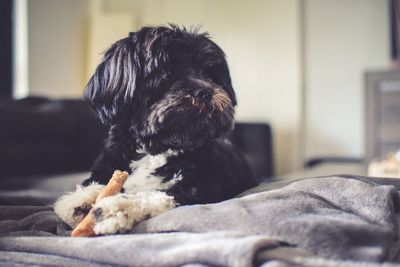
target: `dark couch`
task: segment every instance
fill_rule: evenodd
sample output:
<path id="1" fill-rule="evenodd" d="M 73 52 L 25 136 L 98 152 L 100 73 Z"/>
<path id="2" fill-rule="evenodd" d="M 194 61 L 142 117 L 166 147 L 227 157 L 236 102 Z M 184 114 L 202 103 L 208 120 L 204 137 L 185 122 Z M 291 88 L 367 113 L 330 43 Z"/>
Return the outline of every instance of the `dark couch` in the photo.
<path id="1" fill-rule="evenodd" d="M 19 101 L 5 100 L 0 101 L 0 174 L 0 178 L 41 174 L 49 174 L 82 171 L 87 170 L 98 152 L 106 132 L 104 128 L 96 119 L 87 105 L 82 100 L 50 100 L 45 98 L 31 97 Z"/>

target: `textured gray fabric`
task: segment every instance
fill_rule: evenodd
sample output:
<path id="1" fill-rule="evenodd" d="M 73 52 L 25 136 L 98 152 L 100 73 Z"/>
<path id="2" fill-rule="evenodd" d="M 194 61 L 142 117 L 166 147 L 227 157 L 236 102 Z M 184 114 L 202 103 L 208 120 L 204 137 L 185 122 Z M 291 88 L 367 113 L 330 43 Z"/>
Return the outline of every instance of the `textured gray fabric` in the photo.
<path id="1" fill-rule="evenodd" d="M 69 232 L 65 225 L 52 210 L 51 206 L 49 207 L 9 206 L 0 206 L 0 236 L 38 236 L 69 235 Z"/>
<path id="2" fill-rule="evenodd" d="M 23 216 L 18 218 L 16 210 L 6 212 L 6 208 L 0 208 L 0 218 L 5 218 L 3 214 L 8 214 L 8 219 L 0 222 L 1 235 L 0 244 L 0 265 L 18 266 L 37 265 L 67 266 L 70 259 L 71 265 L 96 266 L 113 265 L 148 266 L 174 266 L 188 264 L 196 264 L 202 266 L 249 266 L 262 264 L 267 266 L 379 266 L 383 261 L 388 266 L 398 266 L 392 262 L 397 261 L 399 252 L 398 230 L 399 196 L 395 186 L 381 185 L 365 177 L 326 177 L 301 180 L 279 188 L 257 193 L 215 204 L 186 206 L 175 209 L 141 223 L 131 231 L 135 234 L 85 238 L 59 237 L 69 234 L 64 224 L 48 210 L 30 213 L 24 207 Z"/>

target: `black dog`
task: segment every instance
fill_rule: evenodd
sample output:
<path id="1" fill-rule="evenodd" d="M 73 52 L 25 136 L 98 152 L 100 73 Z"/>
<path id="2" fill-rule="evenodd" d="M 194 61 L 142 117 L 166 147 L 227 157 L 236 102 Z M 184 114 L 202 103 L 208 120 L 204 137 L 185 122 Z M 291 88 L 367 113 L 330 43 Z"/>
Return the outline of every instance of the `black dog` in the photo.
<path id="1" fill-rule="evenodd" d="M 146 27 L 116 42 L 105 54 L 103 60 L 96 70 L 85 90 L 85 97 L 105 125 L 109 126 L 109 134 L 104 147 L 92 169 L 92 175 L 74 192 L 61 198 L 55 205 L 55 210 L 60 217 L 72 226 L 76 225 L 91 207 L 98 192 L 108 181 L 115 169 L 128 171 L 130 175 L 124 186 L 124 193 L 104 199 L 94 206 L 96 221 L 95 230 L 96 234 L 106 234 L 126 231 L 139 221 L 180 205 L 218 202 L 234 197 L 239 193 L 256 185 L 249 168 L 240 154 L 225 138 L 234 127 L 234 108 L 236 101 L 224 53 L 205 33 L 201 34 L 171 25 L 167 27 Z"/>

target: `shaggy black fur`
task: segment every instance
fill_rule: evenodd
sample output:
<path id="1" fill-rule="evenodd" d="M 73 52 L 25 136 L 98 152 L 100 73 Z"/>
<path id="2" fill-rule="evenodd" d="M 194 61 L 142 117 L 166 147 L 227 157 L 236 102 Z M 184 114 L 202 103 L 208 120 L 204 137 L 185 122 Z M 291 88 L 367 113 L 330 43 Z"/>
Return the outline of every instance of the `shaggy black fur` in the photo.
<path id="1" fill-rule="evenodd" d="M 228 199 L 249 188 L 257 185 L 245 161 L 235 149 L 225 141 L 226 135 L 232 130 L 234 123 L 234 108 L 236 101 L 224 53 L 205 33 L 199 34 L 196 29 L 191 31 L 172 25 L 168 27 L 145 27 L 116 42 L 105 54 L 103 59 L 85 89 L 85 98 L 97 113 L 104 124 L 109 125 L 109 134 L 104 147 L 93 167 L 91 177 L 85 181 L 84 186 L 95 180 L 105 185 L 115 169 L 130 171 L 129 165 L 131 161 L 140 159 L 144 150 L 148 154 L 155 155 L 169 150 L 180 151 L 178 155 L 171 157 L 164 166 L 156 170 L 155 174 L 170 179 L 176 172 L 182 174 L 183 179 L 167 191 L 180 204 L 210 203 Z"/>

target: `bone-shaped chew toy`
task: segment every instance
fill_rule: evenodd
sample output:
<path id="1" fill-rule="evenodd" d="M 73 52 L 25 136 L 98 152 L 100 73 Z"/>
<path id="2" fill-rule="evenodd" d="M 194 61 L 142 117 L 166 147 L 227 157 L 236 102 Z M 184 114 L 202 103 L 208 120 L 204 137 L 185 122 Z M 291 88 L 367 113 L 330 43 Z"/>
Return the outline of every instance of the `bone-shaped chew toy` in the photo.
<path id="1" fill-rule="evenodd" d="M 120 192 L 129 174 L 127 172 L 123 172 L 118 170 L 116 170 L 106 186 L 100 191 L 95 201 L 95 203 L 101 199 L 107 197 L 115 195 Z M 76 226 L 71 233 L 71 237 L 87 237 L 94 236 L 95 234 L 93 229 L 94 225 L 93 209 L 91 209 L 84 219 Z"/>

